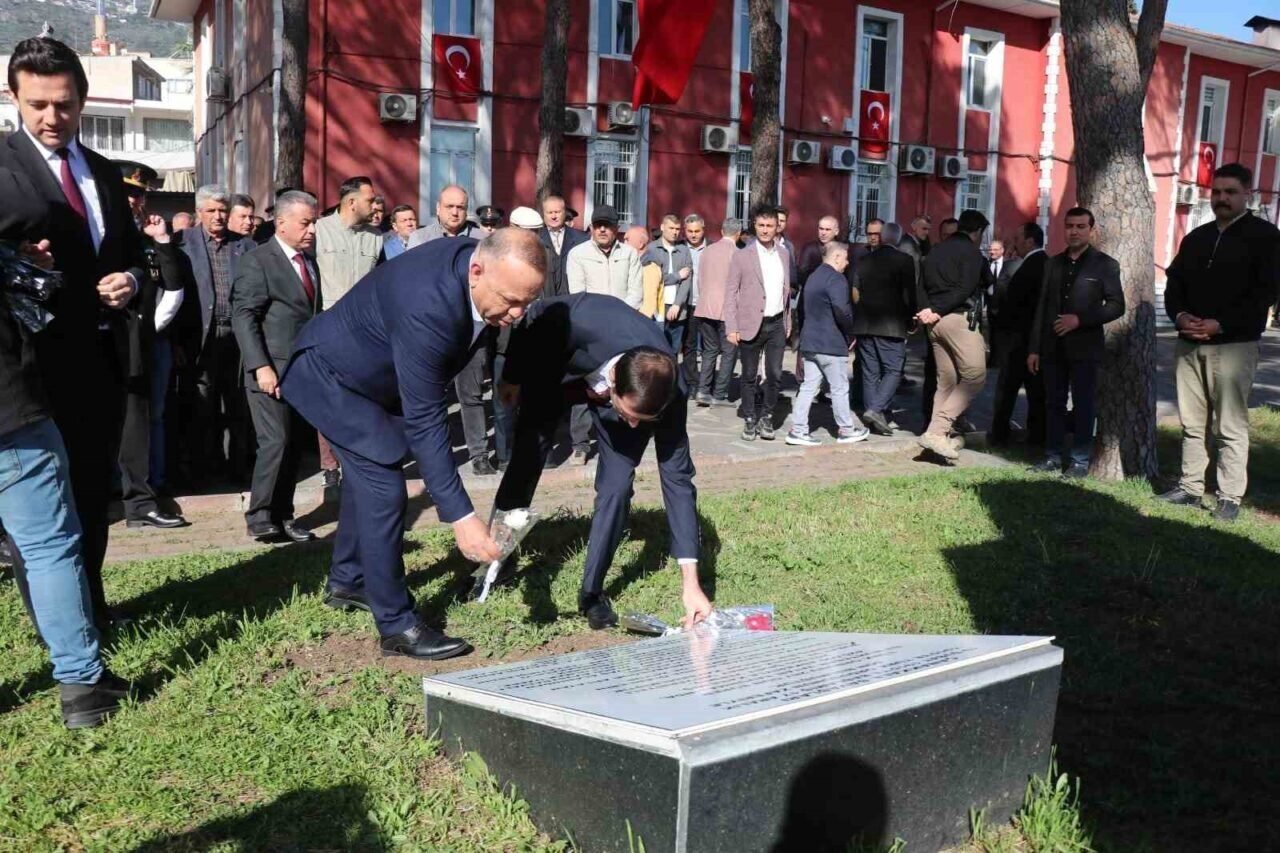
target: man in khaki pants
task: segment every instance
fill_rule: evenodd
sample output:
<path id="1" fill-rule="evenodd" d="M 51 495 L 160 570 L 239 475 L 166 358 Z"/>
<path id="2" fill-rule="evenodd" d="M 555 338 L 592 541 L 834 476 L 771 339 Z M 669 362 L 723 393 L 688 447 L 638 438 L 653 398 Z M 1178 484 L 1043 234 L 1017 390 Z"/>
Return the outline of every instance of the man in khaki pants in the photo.
<path id="1" fill-rule="evenodd" d="M 1253 216 L 1246 208 L 1252 184 L 1252 171 L 1236 162 L 1216 169 L 1210 194 L 1215 220 L 1187 234 L 1167 272 L 1166 309 L 1179 332 L 1175 360 L 1179 413 L 1182 426 L 1182 473 L 1178 486 L 1160 497 L 1177 505 L 1200 505 L 1204 491 L 1210 439 L 1217 454 L 1216 477 L 1219 495 L 1213 518 L 1226 522 L 1235 521 L 1246 488 L 1249 440 L 1248 401 L 1269 305 L 1275 301 L 1280 283 L 1280 235 L 1275 226 Z"/>
<path id="2" fill-rule="evenodd" d="M 986 377 L 986 349 L 983 337 L 969 317 L 979 308 L 980 293 L 991 280 L 990 270 L 978 246 L 989 223 L 978 210 L 964 210 L 960 216 L 958 230 L 934 247 L 922 263 L 916 303 L 922 308 L 915 317 L 927 327 L 931 350 L 937 366 L 937 388 L 934 396 L 931 420 L 919 441 L 922 448 L 950 461 L 959 457 L 960 442 L 949 437 L 953 426 L 982 388 Z"/>

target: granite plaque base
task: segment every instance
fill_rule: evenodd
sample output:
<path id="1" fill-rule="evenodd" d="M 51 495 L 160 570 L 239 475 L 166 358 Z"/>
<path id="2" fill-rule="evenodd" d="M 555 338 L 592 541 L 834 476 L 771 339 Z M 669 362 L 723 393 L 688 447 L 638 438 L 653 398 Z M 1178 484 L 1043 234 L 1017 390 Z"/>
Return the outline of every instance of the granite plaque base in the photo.
<path id="1" fill-rule="evenodd" d="M 1007 820 L 1020 803 L 1029 777 L 1048 766 L 1062 655 L 1047 637 L 942 636 L 726 631 L 717 636 L 679 635 L 622 646 L 424 679 L 428 723 L 453 755 L 463 750 L 479 752 L 500 782 L 513 784 L 539 826 L 555 837 L 571 836 L 582 851 L 628 851 L 627 825 L 649 852 L 847 851 L 855 839 L 874 849 L 901 837 L 912 851 L 938 850 L 967 838 L 970 807 L 985 809 L 990 823 Z"/>

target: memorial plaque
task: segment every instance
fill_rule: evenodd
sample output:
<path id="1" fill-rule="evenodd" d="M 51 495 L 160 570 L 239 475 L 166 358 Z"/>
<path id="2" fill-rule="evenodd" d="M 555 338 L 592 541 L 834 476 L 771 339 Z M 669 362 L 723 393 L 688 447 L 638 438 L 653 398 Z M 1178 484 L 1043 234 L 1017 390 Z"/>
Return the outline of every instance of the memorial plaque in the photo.
<path id="1" fill-rule="evenodd" d="M 855 837 L 872 846 L 902 837 L 916 850 L 937 849 L 965 838 L 969 808 L 985 808 L 993 821 L 1007 817 L 1020 801 L 1028 777 L 1047 767 L 1062 652 L 1043 637 L 899 635 L 726 631 L 715 635 L 679 635 L 627 645 L 424 679 L 428 719 L 450 750 L 476 750 L 500 780 L 513 783 L 542 827 L 553 835 L 569 834 L 585 850 L 627 850 L 627 825 L 652 850 L 717 851 L 846 849 Z"/>

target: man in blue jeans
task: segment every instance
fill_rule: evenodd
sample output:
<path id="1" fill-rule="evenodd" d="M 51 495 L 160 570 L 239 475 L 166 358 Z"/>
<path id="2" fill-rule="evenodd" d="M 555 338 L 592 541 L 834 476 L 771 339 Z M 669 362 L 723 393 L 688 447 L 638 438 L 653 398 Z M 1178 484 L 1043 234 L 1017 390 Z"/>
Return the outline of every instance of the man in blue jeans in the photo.
<path id="1" fill-rule="evenodd" d="M 0 521 L 25 561 L 30 604 L 37 627 L 49 649 L 55 681 L 59 682 L 64 723 L 72 729 L 99 725 L 129 692 L 129 686 L 109 673 L 102 664 L 81 548 L 81 528 L 70 486 L 66 454 L 61 437 L 51 418 L 38 376 L 33 345 L 0 298 Z M 0 167 L 0 197 L 7 199 L 0 213 L 0 238 L 16 239 L 26 236 L 43 217 L 43 205 L 29 178 Z M 27 248 L 32 260 L 48 269 L 52 264 L 48 240 Z M 0 278 L 0 295 L 8 284 Z"/>

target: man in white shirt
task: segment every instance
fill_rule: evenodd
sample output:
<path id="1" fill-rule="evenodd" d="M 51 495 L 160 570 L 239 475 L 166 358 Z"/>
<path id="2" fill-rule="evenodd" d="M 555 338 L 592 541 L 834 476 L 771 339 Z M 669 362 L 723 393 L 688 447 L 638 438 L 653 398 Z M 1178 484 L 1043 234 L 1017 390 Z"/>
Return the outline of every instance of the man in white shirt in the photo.
<path id="1" fill-rule="evenodd" d="M 735 253 L 731 260 L 725 295 L 724 320 L 726 335 L 730 343 L 738 347 L 741 360 L 742 407 L 745 423 L 742 436 L 744 440 L 773 440 L 775 436 L 773 419 L 781 379 L 782 361 L 790 325 L 789 310 L 791 255 L 776 241 L 778 216 L 775 208 L 763 204 L 752 212 L 755 240 Z M 756 381 L 762 353 L 765 361 L 765 380 L 763 384 L 763 408 L 758 407 Z"/>

